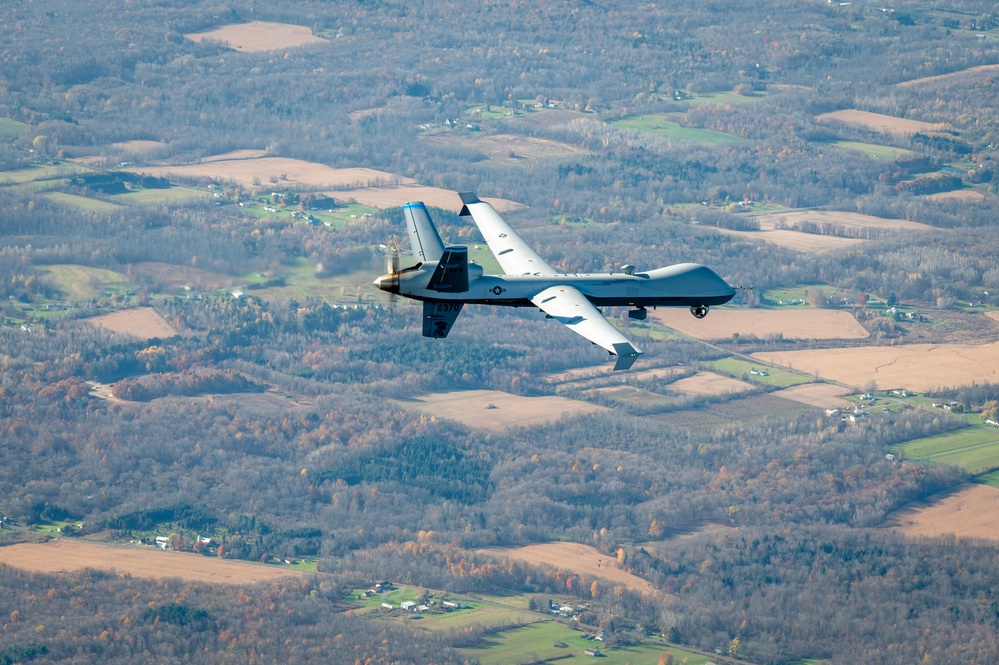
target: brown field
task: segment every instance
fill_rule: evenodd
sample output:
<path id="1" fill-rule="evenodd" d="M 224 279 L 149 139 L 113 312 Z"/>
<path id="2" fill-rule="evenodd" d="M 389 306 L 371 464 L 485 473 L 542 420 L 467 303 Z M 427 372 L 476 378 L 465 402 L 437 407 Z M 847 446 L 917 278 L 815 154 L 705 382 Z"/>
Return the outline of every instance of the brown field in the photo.
<path id="1" fill-rule="evenodd" d="M 123 547 L 103 545 L 80 540 L 54 539 L 44 543 L 25 543 L 0 547 L 0 563 L 33 572 L 50 573 L 68 573 L 86 568 L 124 573 L 140 578 L 178 578 L 188 581 L 228 584 L 250 584 L 269 581 L 286 576 L 300 576 L 304 573 L 271 566 L 184 553 L 165 552 L 150 546 Z"/>
<path id="2" fill-rule="evenodd" d="M 348 192 L 330 192 L 336 198 L 348 197 L 360 204 L 382 209 L 398 206 L 415 201 L 421 201 L 430 206 L 459 211 L 463 205 L 456 192 L 448 190 L 413 184 L 415 185 L 390 186 L 375 188 L 364 188 L 352 190 Z M 483 197 L 482 200 L 490 203 L 500 212 L 523 208 L 523 205 L 509 200 Z"/>
<path id="3" fill-rule="evenodd" d="M 926 195 L 922 198 L 935 201 L 951 201 L 974 202 L 982 201 L 986 198 L 984 194 L 977 190 L 952 190 L 954 191 L 939 192 L 934 194 Z"/>
<path id="4" fill-rule="evenodd" d="M 999 311 L 987 311 L 989 312 L 985 312 L 985 316 L 999 323 Z"/>
<path id="5" fill-rule="evenodd" d="M 933 230 L 929 225 L 899 219 L 886 219 L 863 214 L 838 211 L 791 211 L 753 216 L 760 226 L 760 231 L 738 231 L 723 229 L 715 229 L 721 232 L 749 239 L 756 239 L 793 250 L 812 253 L 822 253 L 863 243 L 862 239 L 805 233 L 786 228 L 806 221 L 821 225 L 830 224 L 843 229 L 853 230 L 864 229 L 874 229 L 894 231 L 907 230 Z"/>
<path id="6" fill-rule="evenodd" d="M 714 396 L 736 394 L 756 389 L 753 385 L 734 379 L 709 372 L 699 372 L 693 376 L 677 380 L 670 385 L 671 389 L 689 394 Z"/>
<path id="7" fill-rule="evenodd" d="M 881 390 L 903 388 L 919 392 L 929 392 L 940 388 L 999 381 L 999 342 L 981 345 L 957 344 L 925 344 L 757 353 L 752 355 L 761 361 L 815 375 L 860 389 L 873 380 Z"/>
<path id="8" fill-rule="evenodd" d="M 289 24 L 253 21 L 246 23 L 223 26 L 206 32 L 185 34 L 186 38 L 196 42 L 208 39 L 225 43 L 228 47 L 237 51 L 250 52 L 268 51 L 298 47 L 309 44 L 329 41 L 313 35 L 310 28 Z"/>
<path id="9" fill-rule="evenodd" d="M 203 163 L 238 160 L 260 159 L 267 157 L 267 151 L 258 149 L 240 149 L 217 155 L 206 157 L 199 161 Z"/>
<path id="10" fill-rule="evenodd" d="M 519 560 L 532 565 L 547 565 L 589 578 L 598 577 L 641 593 L 654 594 L 658 593 L 654 586 L 646 580 L 621 570 L 615 558 L 605 554 L 590 546 L 571 542 L 552 542 L 516 548 L 488 548 L 476 550 L 478 553 Z"/>
<path id="11" fill-rule="evenodd" d="M 959 487 L 958 491 L 949 491 L 930 497 L 926 501 L 908 506 L 890 515 L 884 526 L 896 529 L 909 536 L 936 536 L 953 534 L 959 537 L 999 540 L 999 489 L 984 485 L 968 484 Z"/>
<path id="12" fill-rule="evenodd" d="M 159 141 L 151 140 L 131 140 L 112 144 L 112 148 L 124 151 L 133 154 L 144 154 L 162 148 L 165 144 Z"/>
<path id="13" fill-rule="evenodd" d="M 240 151 L 207 158 L 196 164 L 134 168 L 129 170 L 159 177 L 212 178 L 219 180 L 230 180 L 248 189 L 255 187 L 286 187 L 290 185 L 306 186 L 316 189 L 334 189 L 359 188 L 392 183 L 413 184 L 412 179 L 398 177 L 390 173 L 373 169 L 359 168 L 338 169 L 321 164 L 290 158 L 255 156 L 260 151 Z M 261 185 L 254 185 L 255 178 Z"/>
<path id="14" fill-rule="evenodd" d="M 427 143 L 449 146 L 459 146 L 478 150 L 491 158 L 507 158 L 512 151 L 514 158 L 537 159 L 566 157 L 589 153 L 585 149 L 557 141 L 512 134 L 470 136 L 462 135 L 440 135 L 426 137 L 422 140 Z"/>
<path id="15" fill-rule="evenodd" d="M 606 363 L 600 365 L 576 368 L 555 373 L 549 374 L 546 379 L 551 383 L 557 384 L 576 381 L 605 378 L 611 376 L 613 371 L 611 366 Z"/>
<path id="16" fill-rule="evenodd" d="M 821 408 L 841 408 L 854 406 L 849 402 L 841 397 L 853 393 L 851 389 L 836 385 L 825 383 L 811 383 L 795 386 L 772 393 L 772 395 L 800 403 Z"/>
<path id="17" fill-rule="evenodd" d="M 479 390 L 429 394 L 404 400 L 393 400 L 405 409 L 426 412 L 436 417 L 455 420 L 471 427 L 496 431 L 502 431 L 515 427 L 549 423 L 562 417 L 609 410 L 601 406 L 555 396 L 525 397 L 499 391 Z"/>
<path id="18" fill-rule="evenodd" d="M 90 318 L 84 321 L 88 323 L 121 334 L 133 336 L 141 339 L 160 338 L 170 338 L 178 333 L 158 312 L 148 307 L 141 307 Z"/>
<path id="19" fill-rule="evenodd" d="M 847 109 L 819 115 L 815 119 L 819 121 L 825 121 L 832 120 L 865 127 L 871 130 L 898 135 L 910 135 L 922 132 L 948 130 L 950 125 L 924 122 L 852 109 Z"/>
<path id="20" fill-rule="evenodd" d="M 809 339 L 814 340 L 837 339 L 867 339 L 870 333 L 848 311 L 809 309 L 784 311 L 780 310 L 745 309 L 712 309 L 704 320 L 693 318 L 687 309 L 675 308 L 664 308 L 650 313 L 661 324 L 698 339 L 729 339 L 735 334 L 765 338 L 783 335 L 783 339 Z"/>
<path id="21" fill-rule="evenodd" d="M 352 199 L 360 204 L 380 208 L 394 207 L 412 201 L 423 201 L 429 205 L 459 211 L 462 204 L 456 193 L 448 190 L 418 185 L 413 179 L 369 168 L 338 168 L 291 158 L 263 157 L 259 150 L 242 150 L 207 158 L 196 164 L 173 166 L 156 166 L 127 169 L 133 172 L 168 178 L 209 178 L 221 181 L 232 181 L 247 189 L 296 186 L 307 187 L 315 191 L 328 190 L 330 195 L 339 200 Z M 501 211 L 522 208 L 521 204 L 503 199 L 483 198 Z"/>
<path id="22" fill-rule="evenodd" d="M 822 225 L 828 224 L 847 229 L 909 230 L 933 230 L 933 227 L 920 223 L 901 219 L 877 217 L 863 214 L 841 211 L 814 211 L 797 210 L 792 211 L 760 215 L 755 217 L 759 223 L 761 231 L 771 231 L 782 225 L 789 227 L 802 222 L 811 222 Z"/>
<path id="23" fill-rule="evenodd" d="M 738 236 L 742 238 L 760 240 L 784 248 L 802 252 L 818 254 L 861 244 L 864 240 L 826 235 L 811 234 L 788 230 L 756 231 L 741 231 L 717 228 L 715 230 L 725 234 Z"/>
<path id="24" fill-rule="evenodd" d="M 599 396 L 618 405 L 633 405 L 645 407 L 664 407 L 674 402 L 671 398 L 640 388 L 628 385 L 618 385 L 598 388 L 589 391 L 588 395 Z"/>
<path id="25" fill-rule="evenodd" d="M 966 78 L 979 73 L 988 72 L 999 70 L 999 64 L 994 64 L 990 65 L 982 65 L 946 74 L 921 78 L 898 83 L 896 86 L 901 88 L 915 86 L 932 82 Z"/>
<path id="26" fill-rule="evenodd" d="M 628 372 L 614 372 L 612 366 L 606 365 L 595 368 L 580 368 L 547 376 L 549 382 L 557 385 L 557 389 L 569 388 L 582 389 L 620 385 L 628 382 L 670 377 L 684 371 L 682 367 L 661 367 L 642 370 L 632 370 Z"/>

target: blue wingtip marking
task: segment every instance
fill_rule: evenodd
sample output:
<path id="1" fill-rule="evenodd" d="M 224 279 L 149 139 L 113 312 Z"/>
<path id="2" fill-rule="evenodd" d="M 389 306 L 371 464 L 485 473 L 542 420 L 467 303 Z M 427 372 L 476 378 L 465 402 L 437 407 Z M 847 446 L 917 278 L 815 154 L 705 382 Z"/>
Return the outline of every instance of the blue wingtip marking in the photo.
<path id="1" fill-rule="evenodd" d="M 403 206 L 404 209 L 419 208 L 425 209 L 426 207 L 423 202 L 414 202 L 410 203 L 405 203 Z"/>

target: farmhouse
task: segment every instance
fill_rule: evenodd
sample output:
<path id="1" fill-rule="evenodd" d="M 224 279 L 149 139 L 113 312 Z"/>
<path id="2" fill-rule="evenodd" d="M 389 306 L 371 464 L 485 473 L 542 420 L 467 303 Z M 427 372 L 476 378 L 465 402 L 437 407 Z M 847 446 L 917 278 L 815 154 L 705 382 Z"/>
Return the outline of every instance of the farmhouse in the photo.
<path id="1" fill-rule="evenodd" d="M 407 611 L 411 610 L 417 606 L 417 603 L 410 601 L 403 601 L 399 606 L 401 610 Z"/>

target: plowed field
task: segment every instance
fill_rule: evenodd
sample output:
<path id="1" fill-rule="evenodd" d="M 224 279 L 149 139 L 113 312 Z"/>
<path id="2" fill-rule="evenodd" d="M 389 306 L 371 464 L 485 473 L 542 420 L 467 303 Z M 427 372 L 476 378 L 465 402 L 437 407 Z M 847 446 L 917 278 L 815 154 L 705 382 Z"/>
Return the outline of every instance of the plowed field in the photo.
<path id="1" fill-rule="evenodd" d="M 547 565 L 589 578 L 601 578 L 641 593 L 656 594 L 656 590 L 651 583 L 644 579 L 621 570 L 615 558 L 607 555 L 592 547 L 578 543 L 564 542 L 552 542 L 516 548 L 490 548 L 477 550 L 477 552 L 500 557 L 510 558 L 526 562 L 532 565 Z"/>
<path id="2" fill-rule="evenodd" d="M 303 573 L 286 569 L 240 561 L 221 559 L 194 554 L 167 552 L 151 547 L 121 547 L 102 545 L 79 540 L 56 539 L 43 543 L 26 543 L 0 547 L 0 563 L 34 572 L 53 573 L 71 572 L 87 568 L 102 570 L 112 570 L 142 578 L 178 578 L 190 581 L 230 584 L 249 584 L 266 581 L 289 575 L 297 576 Z"/>

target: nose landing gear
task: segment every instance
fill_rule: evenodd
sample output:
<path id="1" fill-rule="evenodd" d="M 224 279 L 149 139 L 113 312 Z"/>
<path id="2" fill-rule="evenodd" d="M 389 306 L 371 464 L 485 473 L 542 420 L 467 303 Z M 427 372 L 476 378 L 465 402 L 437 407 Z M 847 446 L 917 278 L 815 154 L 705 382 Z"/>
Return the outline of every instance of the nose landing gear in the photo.
<path id="1" fill-rule="evenodd" d="M 694 306 L 690 306 L 690 310 L 693 316 L 698 319 L 703 319 L 707 315 L 708 311 L 708 307 L 703 305 L 698 305 Z"/>

